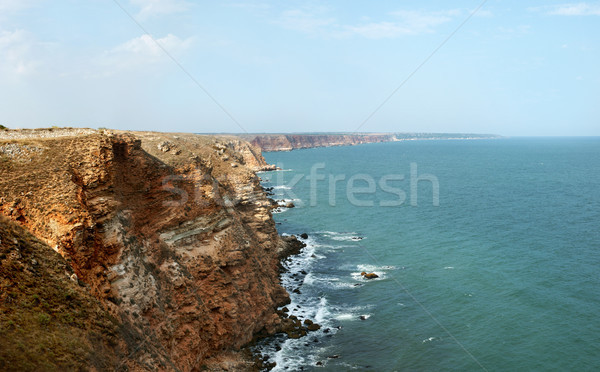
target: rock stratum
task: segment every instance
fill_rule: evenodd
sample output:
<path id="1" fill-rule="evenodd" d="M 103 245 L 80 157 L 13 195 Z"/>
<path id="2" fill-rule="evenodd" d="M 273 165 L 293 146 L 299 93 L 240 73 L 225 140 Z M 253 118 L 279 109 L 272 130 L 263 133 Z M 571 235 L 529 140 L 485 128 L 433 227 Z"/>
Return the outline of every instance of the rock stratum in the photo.
<path id="1" fill-rule="evenodd" d="M 296 242 L 278 236 L 271 214 L 271 203 L 260 186 L 256 171 L 271 169 L 256 147 L 236 137 L 227 137 L 100 130 L 75 133 L 56 129 L 0 132 L 0 358 L 0 370 L 157 370 L 180 371 L 215 370 L 251 370 L 251 363 L 240 356 L 240 349 L 259 334 L 266 335 L 281 331 L 283 322 L 276 309 L 289 301 L 289 296 L 279 282 L 278 262 Z"/>
<path id="2" fill-rule="evenodd" d="M 387 142 L 410 140 L 456 139 L 482 139 L 501 138 L 497 135 L 487 134 L 466 134 L 444 133 L 358 133 L 354 134 L 245 134 L 240 136 L 248 141 L 253 145 L 263 151 L 290 151 L 296 149 L 323 147 L 356 145 L 368 143 Z"/>

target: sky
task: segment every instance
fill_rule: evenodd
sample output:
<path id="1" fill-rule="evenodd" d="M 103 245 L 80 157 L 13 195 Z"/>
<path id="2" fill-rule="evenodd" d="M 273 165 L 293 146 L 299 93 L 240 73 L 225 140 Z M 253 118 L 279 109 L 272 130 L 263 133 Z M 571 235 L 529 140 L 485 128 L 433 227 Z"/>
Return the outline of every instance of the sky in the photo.
<path id="1" fill-rule="evenodd" d="M 273 133 L 298 132 L 410 132 L 489 133 L 511 136 L 600 136 L 600 1 L 579 2 L 490 0 L 486 1 L 256 1 L 234 0 L 210 1 L 172 0 L 0 0 L 0 124 L 14 129 L 59 126 L 188 132 Z"/>

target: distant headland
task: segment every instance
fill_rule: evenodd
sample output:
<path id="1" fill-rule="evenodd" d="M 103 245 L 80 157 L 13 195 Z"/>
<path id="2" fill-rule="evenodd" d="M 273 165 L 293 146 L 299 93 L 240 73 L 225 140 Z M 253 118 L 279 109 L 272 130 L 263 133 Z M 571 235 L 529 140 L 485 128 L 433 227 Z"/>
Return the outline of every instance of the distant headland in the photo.
<path id="1" fill-rule="evenodd" d="M 343 146 L 382 142 L 391 142 L 411 140 L 457 140 L 480 139 L 495 139 L 502 138 L 502 136 L 493 134 L 451 133 L 293 133 L 289 134 L 240 134 L 239 136 L 264 151 L 289 151 L 297 149 L 320 147 Z"/>

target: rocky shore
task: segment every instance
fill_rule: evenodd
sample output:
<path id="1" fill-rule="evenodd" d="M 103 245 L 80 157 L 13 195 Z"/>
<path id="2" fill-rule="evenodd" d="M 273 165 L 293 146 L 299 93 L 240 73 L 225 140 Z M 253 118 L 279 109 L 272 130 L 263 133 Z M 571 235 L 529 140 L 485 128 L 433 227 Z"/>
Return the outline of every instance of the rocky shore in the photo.
<path id="1" fill-rule="evenodd" d="M 259 149 L 238 137 L 103 130 L 51 130 L 0 131 L 0 278 L 0 370 L 81 369 L 194 371 L 199 370 L 252 370 L 257 367 L 242 347 L 261 337 L 284 331 L 292 338 L 318 326 L 298 323 L 279 308 L 290 300 L 279 281 L 280 260 L 303 248 L 298 239 L 278 236 L 271 213 L 272 205 L 254 172 L 272 169 L 264 160 Z M 75 335 L 71 343 L 66 335 Z"/>

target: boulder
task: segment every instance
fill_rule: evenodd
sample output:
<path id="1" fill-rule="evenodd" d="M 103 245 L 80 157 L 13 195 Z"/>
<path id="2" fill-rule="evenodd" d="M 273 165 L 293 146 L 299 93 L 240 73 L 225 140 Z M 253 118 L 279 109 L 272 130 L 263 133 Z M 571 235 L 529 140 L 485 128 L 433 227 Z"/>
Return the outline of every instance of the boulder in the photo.
<path id="1" fill-rule="evenodd" d="M 320 329 L 322 327 L 318 324 L 315 323 L 308 325 L 307 328 L 309 331 L 316 331 Z"/>
<path id="2" fill-rule="evenodd" d="M 370 273 L 362 272 L 361 275 L 362 276 L 366 279 L 372 279 L 379 278 L 379 276 L 378 275 L 374 273 Z"/>

